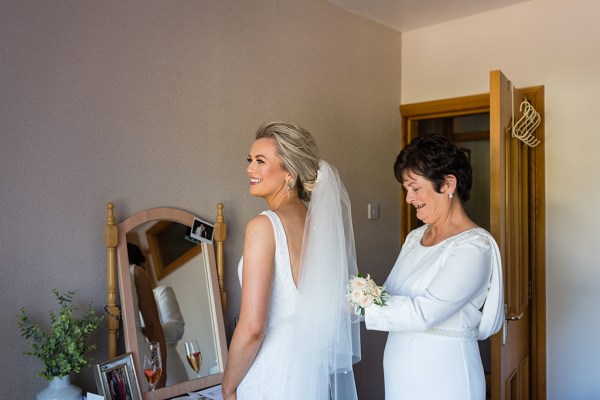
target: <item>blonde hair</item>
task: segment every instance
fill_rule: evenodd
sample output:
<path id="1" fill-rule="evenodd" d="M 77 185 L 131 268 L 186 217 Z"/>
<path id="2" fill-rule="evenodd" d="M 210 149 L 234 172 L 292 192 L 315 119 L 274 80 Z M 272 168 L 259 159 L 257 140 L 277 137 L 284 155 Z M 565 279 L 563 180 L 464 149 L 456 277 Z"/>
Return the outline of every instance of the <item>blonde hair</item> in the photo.
<path id="1" fill-rule="evenodd" d="M 319 167 L 319 151 L 316 142 L 311 134 L 304 129 L 291 123 L 279 122 L 271 122 L 261 125 L 258 129 L 255 136 L 256 140 L 263 138 L 272 139 L 276 145 L 278 155 L 282 160 L 284 169 L 292 175 L 292 180 L 288 185 L 288 189 L 292 189 L 296 185 L 299 198 L 306 201 L 309 201 L 316 182 L 317 174 Z"/>

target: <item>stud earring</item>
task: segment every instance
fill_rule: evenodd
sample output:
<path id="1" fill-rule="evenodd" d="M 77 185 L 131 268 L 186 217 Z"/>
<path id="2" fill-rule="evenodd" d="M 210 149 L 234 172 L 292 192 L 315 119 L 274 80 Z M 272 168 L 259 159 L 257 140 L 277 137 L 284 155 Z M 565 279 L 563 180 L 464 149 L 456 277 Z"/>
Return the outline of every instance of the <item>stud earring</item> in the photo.
<path id="1" fill-rule="evenodd" d="M 451 199 L 453 199 L 454 196 L 453 193 L 449 193 L 448 197 Z"/>

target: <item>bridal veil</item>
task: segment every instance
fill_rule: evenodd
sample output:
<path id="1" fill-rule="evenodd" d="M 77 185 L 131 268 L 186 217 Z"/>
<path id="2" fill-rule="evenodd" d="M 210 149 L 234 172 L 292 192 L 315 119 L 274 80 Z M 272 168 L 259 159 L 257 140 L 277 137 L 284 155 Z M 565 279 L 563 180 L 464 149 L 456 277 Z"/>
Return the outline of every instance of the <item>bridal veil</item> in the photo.
<path id="1" fill-rule="evenodd" d="M 357 400 L 352 365 L 360 360 L 359 318 L 351 312 L 346 300 L 346 286 L 350 275 L 357 275 L 357 263 L 349 197 L 336 169 L 324 161 L 320 161 L 320 167 L 315 187 L 309 205 L 304 234 L 296 315 L 291 353 L 288 368 L 285 398 L 295 400 Z"/>

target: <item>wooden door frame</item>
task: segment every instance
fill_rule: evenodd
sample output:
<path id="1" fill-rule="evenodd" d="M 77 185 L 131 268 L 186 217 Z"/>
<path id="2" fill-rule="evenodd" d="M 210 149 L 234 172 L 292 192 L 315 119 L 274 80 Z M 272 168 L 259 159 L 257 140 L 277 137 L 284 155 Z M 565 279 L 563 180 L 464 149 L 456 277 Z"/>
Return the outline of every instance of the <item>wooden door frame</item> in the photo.
<path id="1" fill-rule="evenodd" d="M 530 329 L 531 337 L 530 342 L 531 356 L 530 373 L 531 383 L 530 388 L 532 399 L 541 400 L 546 399 L 547 392 L 546 383 L 546 254 L 545 231 L 545 157 L 544 90 L 544 86 L 537 86 L 519 89 L 534 104 L 536 109 L 542 116 L 542 121 L 536 132 L 536 136 L 541 140 L 541 144 L 534 148 L 530 157 L 530 164 L 532 181 L 530 189 L 535 195 L 536 202 L 530 211 L 531 223 L 534 229 L 531 233 L 531 242 L 534 246 L 531 265 L 531 298 L 530 302 L 531 320 Z M 402 121 L 402 149 L 408 142 L 412 123 L 417 120 L 484 113 L 490 111 L 490 93 L 484 93 L 475 95 L 401 105 L 400 110 Z M 410 229 L 412 221 L 409 210 L 402 198 L 401 203 L 401 238 L 403 242 Z"/>

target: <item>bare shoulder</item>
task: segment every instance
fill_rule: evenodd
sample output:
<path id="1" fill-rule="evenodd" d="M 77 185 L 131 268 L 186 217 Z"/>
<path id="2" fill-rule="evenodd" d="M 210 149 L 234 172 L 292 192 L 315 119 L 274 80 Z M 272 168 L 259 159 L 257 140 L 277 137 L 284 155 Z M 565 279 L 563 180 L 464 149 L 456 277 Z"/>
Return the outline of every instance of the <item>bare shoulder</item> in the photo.
<path id="1" fill-rule="evenodd" d="M 246 228 L 246 234 L 266 234 L 270 233 L 273 234 L 273 229 L 272 224 L 268 216 L 264 215 L 265 214 L 261 214 L 254 217 L 247 223 Z"/>
<path id="2" fill-rule="evenodd" d="M 274 253 L 275 241 L 275 235 L 273 227 L 269 217 L 263 214 L 254 217 L 247 223 L 245 235 L 244 256 L 248 256 L 249 251 L 254 250 L 263 250 L 267 251 L 272 248 Z"/>

